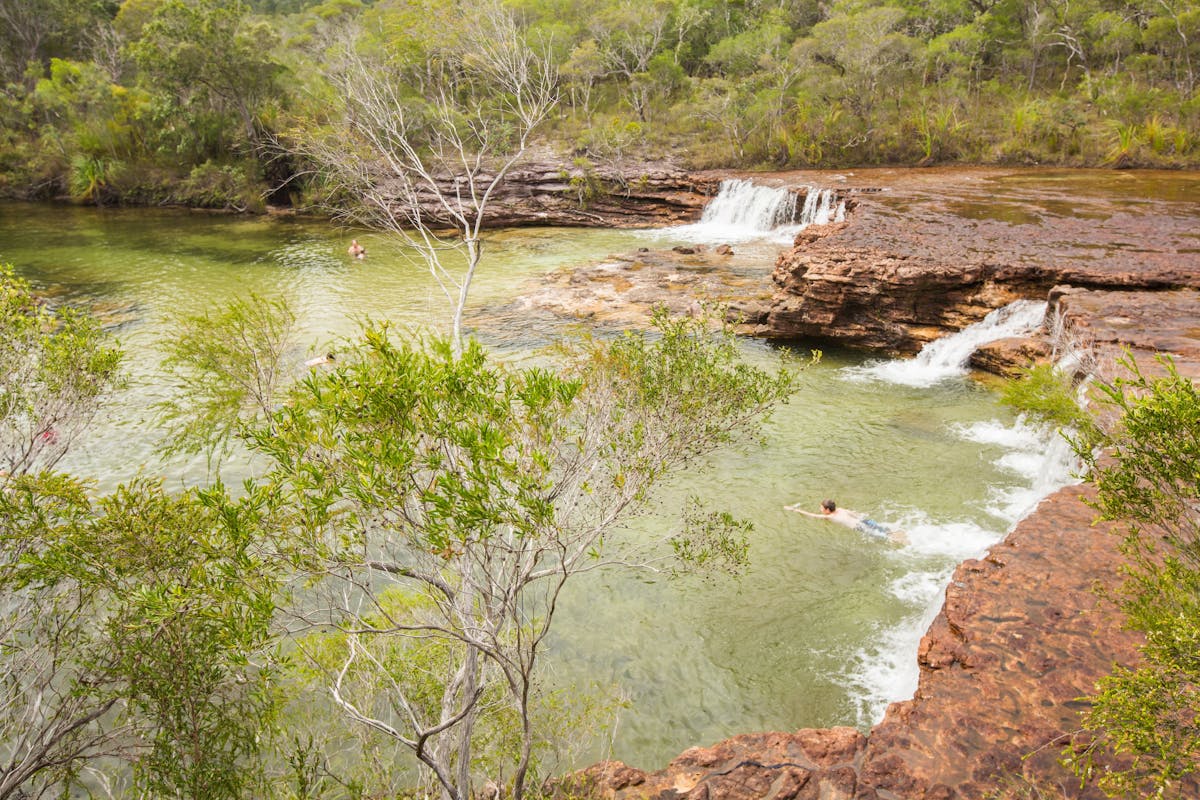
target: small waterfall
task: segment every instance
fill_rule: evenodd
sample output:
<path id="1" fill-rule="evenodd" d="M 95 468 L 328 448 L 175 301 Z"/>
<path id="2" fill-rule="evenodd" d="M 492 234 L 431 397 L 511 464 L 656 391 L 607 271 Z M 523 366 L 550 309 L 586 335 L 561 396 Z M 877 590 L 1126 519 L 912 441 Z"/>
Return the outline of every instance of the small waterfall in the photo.
<path id="1" fill-rule="evenodd" d="M 956 563 L 966 558 L 979 558 L 1050 494 L 1079 480 L 1080 463 L 1070 443 L 1054 426 L 1034 423 L 1022 416 L 1011 422 L 992 420 L 951 427 L 957 437 L 980 444 L 984 455 L 1001 471 L 1013 477 L 994 484 L 983 509 L 991 520 L 937 519 L 917 507 L 892 515 L 900 527 L 908 532 L 913 565 L 889 587 L 898 600 L 921 609 L 902 623 L 880 630 L 878 643 L 859 652 L 847 679 L 859 689 L 859 723 L 870 727 L 881 720 L 889 704 L 912 696 L 919 684 L 918 652 L 919 641 L 942 608 L 946 588 Z M 1019 301 L 989 314 L 982 322 L 929 345 L 913 360 L 883 362 L 848 373 L 915 386 L 928 386 L 949 375 L 960 374 L 971 352 L 980 344 L 1031 330 L 1041 325 L 1047 308 L 1043 302 Z M 1055 367 L 1070 371 L 1079 355 L 1069 352 Z M 942 557 L 951 561 L 937 566 Z"/>
<path id="2" fill-rule="evenodd" d="M 796 196 L 786 189 L 760 186 L 749 180 L 726 180 L 721 183 L 718 195 L 705 206 L 699 225 L 735 229 L 743 229 L 760 233 L 766 233 L 781 225 L 793 223 L 796 215 Z"/>
<path id="3" fill-rule="evenodd" d="M 717 196 L 707 204 L 698 223 L 671 229 L 671 236 L 691 241 L 713 243 L 728 243 L 768 238 L 789 244 L 797 232 L 811 224 L 823 224 L 844 219 L 845 207 L 833 190 L 808 187 L 803 205 L 798 208 L 797 193 L 787 188 L 775 188 L 759 185 L 745 179 L 727 179 L 722 182 Z"/>
<path id="4" fill-rule="evenodd" d="M 844 202 L 837 201 L 835 192 L 830 189 L 818 189 L 810 187 L 805 199 L 800 217 L 797 221 L 802 228 L 814 224 L 820 225 L 843 221 L 845 217 L 845 206 Z"/>
<path id="5" fill-rule="evenodd" d="M 993 311 L 982 320 L 960 331 L 926 345 L 914 359 L 880 362 L 846 370 L 849 375 L 886 381 L 916 387 L 930 386 L 944 379 L 965 374 L 967 363 L 971 355 L 980 345 L 1003 338 L 1029 333 L 1042 325 L 1047 306 L 1044 302 L 1019 300 Z"/>
<path id="6" fill-rule="evenodd" d="M 1051 426 L 1035 425 L 1020 416 L 1015 422 L 985 421 L 951 428 L 958 437 L 980 444 L 986 457 L 1014 479 L 994 487 L 985 508 L 992 522 L 963 519 L 938 519 L 916 507 L 895 516 L 896 522 L 909 534 L 908 566 L 889 588 L 899 602 L 919 608 L 906 621 L 880 630 L 877 643 L 858 652 L 847 679 L 858 691 L 859 723 L 870 727 L 882 720 L 888 704 L 914 696 L 919 680 L 918 650 L 920 640 L 943 607 L 945 591 L 957 563 L 966 558 L 979 558 L 1037 506 L 1042 499 L 1066 485 L 1077 482 L 1078 461 L 1066 439 Z"/>

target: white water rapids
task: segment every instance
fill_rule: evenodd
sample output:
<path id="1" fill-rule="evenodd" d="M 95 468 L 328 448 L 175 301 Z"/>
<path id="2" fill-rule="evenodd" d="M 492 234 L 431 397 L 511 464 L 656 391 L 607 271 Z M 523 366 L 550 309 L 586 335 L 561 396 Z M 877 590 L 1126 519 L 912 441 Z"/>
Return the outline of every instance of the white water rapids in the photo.
<path id="1" fill-rule="evenodd" d="M 930 343 L 913 359 L 875 362 L 847 371 L 850 375 L 887 381 L 914 387 L 927 387 L 946 379 L 966 375 L 968 361 L 972 353 L 985 343 L 1030 332 L 1041 326 L 1045 318 L 1046 303 L 1037 301 L 1020 300 L 990 312 L 984 319 L 958 332 Z"/>
<path id="2" fill-rule="evenodd" d="M 722 182 L 717 196 L 706 205 L 700 221 L 695 224 L 671 229 L 671 235 L 688 241 L 712 243 L 732 243 L 758 239 L 768 239 L 790 244 L 797 233 L 810 225 L 819 225 L 844 219 L 845 207 L 833 190 L 806 186 L 803 205 L 798 203 L 798 192 L 785 187 L 776 188 L 759 185 L 744 179 L 729 179 Z"/>
<path id="3" fill-rule="evenodd" d="M 859 695 L 859 724 L 872 725 L 880 721 L 889 703 L 913 696 L 919 679 L 917 652 L 919 641 L 942 607 L 946 587 L 957 564 L 966 559 L 980 557 L 1051 493 L 1076 481 L 1077 461 L 1065 439 L 1052 428 L 1034 425 L 1019 417 L 1015 422 L 986 421 L 952 427 L 957 437 L 981 445 L 982 457 L 1017 479 L 1017 485 L 1001 490 L 993 490 L 983 509 L 994 525 L 963 519 L 937 519 L 918 507 L 896 505 L 881 512 L 889 522 L 907 532 L 910 543 L 895 555 L 906 563 L 904 573 L 888 589 L 902 603 L 922 610 L 895 627 L 880 629 L 875 643 L 861 650 L 847 677 Z M 843 369 L 844 378 L 854 381 L 873 380 L 897 385 L 897 391 L 933 386 L 951 380 L 962 380 L 970 354 L 983 343 L 1033 330 L 1042 325 L 1047 306 L 1042 302 L 1019 301 L 992 312 L 977 324 L 927 345 L 916 358 L 887 361 Z"/>

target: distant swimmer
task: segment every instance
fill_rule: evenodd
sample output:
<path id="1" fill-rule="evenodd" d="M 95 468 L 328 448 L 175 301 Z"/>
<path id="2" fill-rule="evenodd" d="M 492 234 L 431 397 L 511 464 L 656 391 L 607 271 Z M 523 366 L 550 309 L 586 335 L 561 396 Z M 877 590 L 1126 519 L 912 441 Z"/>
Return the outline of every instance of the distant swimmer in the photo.
<path id="1" fill-rule="evenodd" d="M 356 239 L 352 239 L 352 242 L 348 249 L 348 253 L 353 257 L 359 259 L 365 259 L 366 249 L 362 244 L 358 243 Z"/>
<path id="2" fill-rule="evenodd" d="M 785 506 L 784 509 L 812 517 L 832 521 L 863 533 L 881 538 L 887 538 L 894 542 L 901 544 L 908 544 L 908 537 L 903 531 L 893 530 L 882 524 L 868 518 L 863 514 L 843 508 L 838 508 L 836 502 L 830 498 L 821 502 L 821 513 L 810 512 L 802 509 L 795 505 Z"/>
<path id="3" fill-rule="evenodd" d="M 309 359 L 304 362 L 304 365 L 309 368 L 315 368 L 324 365 L 333 363 L 335 359 L 334 353 L 328 353 L 326 354 L 317 356 Z"/>

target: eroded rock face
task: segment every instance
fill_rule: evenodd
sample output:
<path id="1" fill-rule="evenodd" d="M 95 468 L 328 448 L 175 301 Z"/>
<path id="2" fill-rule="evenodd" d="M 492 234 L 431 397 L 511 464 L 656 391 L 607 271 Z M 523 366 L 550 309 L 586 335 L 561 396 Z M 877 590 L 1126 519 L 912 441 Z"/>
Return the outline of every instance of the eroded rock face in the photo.
<path id="1" fill-rule="evenodd" d="M 863 196 L 846 224 L 807 231 L 777 261 L 772 278 L 778 288 L 760 335 L 777 339 L 814 337 L 877 350 L 914 353 L 924 344 L 979 320 L 990 311 L 1017 298 L 1044 299 L 1056 284 L 1112 292 L 1157 292 L 1200 288 L 1200 253 L 1194 242 L 1195 219 L 1200 210 L 1200 179 L 1193 176 L 1166 176 L 1149 173 L 1129 178 L 1131 185 L 1114 188 L 1109 174 L 1076 173 L 1039 177 L 1039 173 L 961 170 L 943 173 L 864 173 L 858 179 L 890 184 L 887 191 Z M 1147 204 L 1139 195 L 1152 190 L 1164 198 Z M 1179 192 L 1163 191 L 1162 182 L 1178 184 Z"/>
<path id="2" fill-rule="evenodd" d="M 942 610 L 919 646 L 920 682 L 913 700 L 894 704 L 871 733 L 860 778 L 874 788 L 913 798 L 977 798 L 994 791 L 999 797 L 1020 797 L 1038 790 L 1055 797 L 1103 797 L 1095 789 L 1080 790 L 1078 780 L 1059 764 L 1063 748 L 1079 728 L 1080 697 L 1093 692 L 1096 679 L 1109 673 L 1112 663 L 1133 664 L 1139 636 L 1122 629 L 1121 615 L 1094 591 L 1096 585 L 1112 588 L 1120 583 L 1119 532 L 1108 525 L 1091 526 L 1095 513 L 1081 501 L 1092 493 L 1091 488 L 1069 487 L 1051 496 L 983 559 L 964 562 L 954 573 Z"/>
<path id="3" fill-rule="evenodd" d="M 534 225 L 569 227 L 657 227 L 694 221 L 717 190 L 720 180 L 718 174 L 690 173 L 672 164 L 625 161 L 618 163 L 593 165 L 585 161 L 576 162 L 544 150 L 535 153 L 517 165 L 497 187 L 489 202 L 486 223 L 488 227 L 510 227 Z M 445 222 L 444 210 L 432 192 L 420 197 L 425 219 Z M 454 197 L 454 184 L 448 179 L 442 184 L 442 193 Z M 380 184 L 386 188 L 389 179 L 381 176 Z"/>
<path id="4" fill-rule="evenodd" d="M 1120 530 L 1108 524 L 1093 525 L 1094 513 L 1083 501 L 1093 493 L 1090 487 L 1068 487 L 1053 495 L 982 559 L 963 562 L 953 576 L 943 609 L 919 644 L 920 683 L 913 699 L 893 704 L 867 737 L 849 728 L 742 735 L 710 747 L 688 749 L 662 771 L 648 773 L 610 761 L 579 773 L 560 786 L 563 795 L 611 798 L 841 798 L 859 800 L 965 800 L 1042 797 L 1102 799 L 1101 792 L 1085 787 L 1060 762 L 1066 744 L 1079 740 L 1081 697 L 1094 692 L 1095 680 L 1109 673 L 1113 663 L 1133 665 L 1141 636 L 1123 629 L 1121 614 L 1095 590 L 1115 587 L 1121 582 Z M 1200 796 L 1200 783 L 1188 796 Z"/>

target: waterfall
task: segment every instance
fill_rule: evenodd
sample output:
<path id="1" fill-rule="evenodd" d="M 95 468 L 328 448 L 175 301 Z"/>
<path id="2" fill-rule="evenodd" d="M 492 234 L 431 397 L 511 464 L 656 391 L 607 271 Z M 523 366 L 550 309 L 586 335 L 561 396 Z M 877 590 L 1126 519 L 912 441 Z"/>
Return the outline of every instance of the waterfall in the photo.
<path id="1" fill-rule="evenodd" d="M 879 723 L 890 703 L 913 696 L 919 682 L 918 651 L 919 641 L 942 608 L 946 588 L 958 560 L 979 557 L 1051 493 L 1078 480 L 1079 463 L 1070 444 L 1053 426 L 1033 423 L 1022 415 L 1014 421 L 993 420 L 951 427 L 957 437 L 980 444 L 983 456 L 1012 478 L 995 484 L 983 509 L 989 519 L 941 519 L 914 505 L 892 515 L 911 540 L 908 550 L 916 557 L 928 559 L 929 567 L 911 567 L 889 587 L 898 600 L 923 608 L 901 623 L 881 630 L 878 643 L 858 653 L 847 680 L 859 689 L 859 722 L 868 726 Z M 845 371 L 851 375 L 919 387 L 930 387 L 947 377 L 963 374 L 969 356 L 980 344 L 1028 332 L 1044 324 L 1046 303 L 1018 301 L 992 312 L 978 323 L 926 346 L 916 358 L 878 363 Z M 934 557 L 951 559 L 939 568 Z"/>
<path id="2" fill-rule="evenodd" d="M 742 228 L 747 230 L 762 233 L 768 232 L 781 225 L 793 223 L 796 213 L 796 196 L 786 189 L 761 186 L 747 180 L 726 180 L 721 183 L 718 195 L 705 207 L 699 225 L 704 226 L 728 227 L 733 229 Z"/>
<path id="3" fill-rule="evenodd" d="M 811 224 L 823 224 L 844 219 L 845 207 L 833 190 L 808 187 L 803 205 L 798 208 L 797 193 L 789 188 L 775 188 L 759 185 L 745 179 L 722 180 L 717 196 L 707 204 L 698 223 L 671 229 L 671 236 L 697 242 L 726 243 L 768 238 L 790 243 L 797 232 Z"/>
<path id="4" fill-rule="evenodd" d="M 802 228 L 814 224 L 827 224 L 831 222 L 844 220 L 845 206 L 844 202 L 838 202 L 834 191 L 830 189 L 818 189 L 810 187 L 798 222 Z"/>
<path id="5" fill-rule="evenodd" d="M 1046 311 L 1046 303 L 1037 301 L 1019 300 L 993 311 L 982 320 L 958 332 L 927 344 L 915 358 L 874 363 L 846 370 L 851 376 L 868 378 L 917 387 L 930 386 L 944 379 L 965 374 L 969 357 L 982 344 L 1004 338 L 1029 333 L 1042 325 Z"/>

